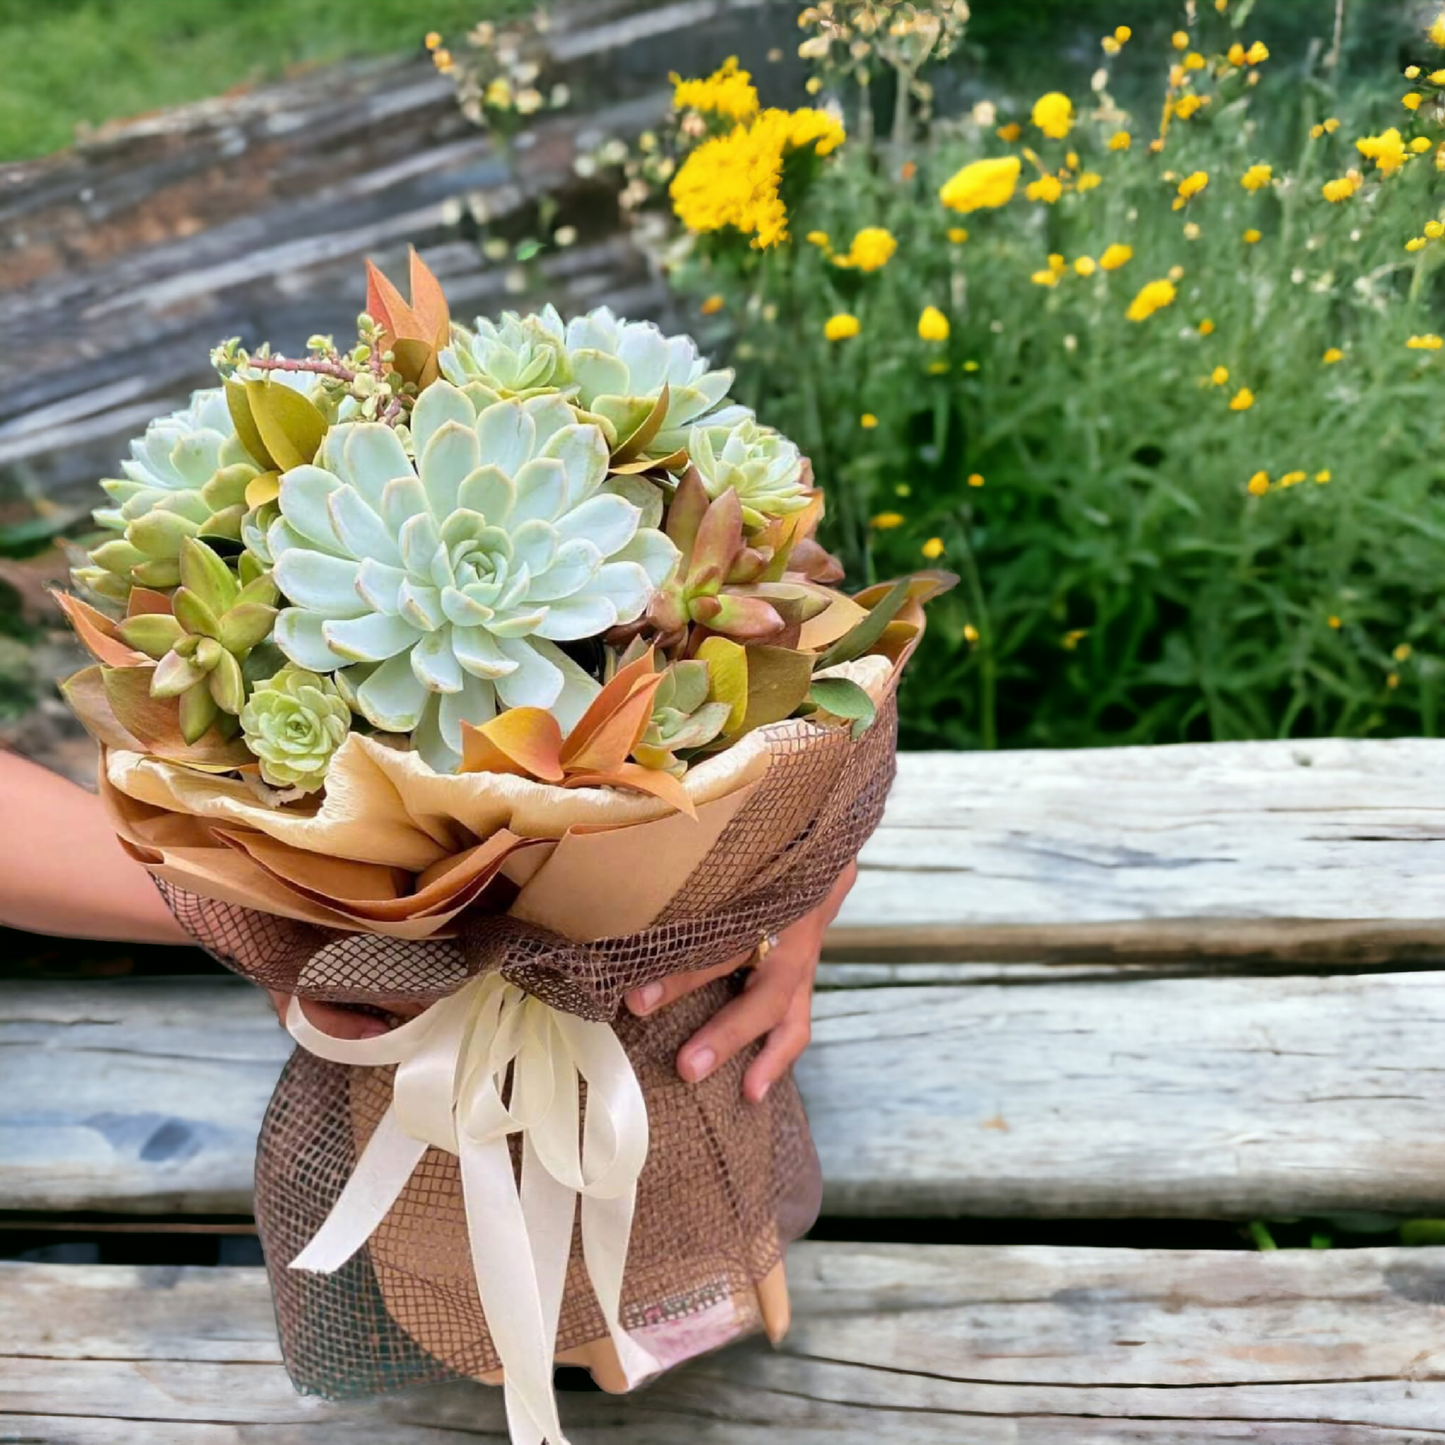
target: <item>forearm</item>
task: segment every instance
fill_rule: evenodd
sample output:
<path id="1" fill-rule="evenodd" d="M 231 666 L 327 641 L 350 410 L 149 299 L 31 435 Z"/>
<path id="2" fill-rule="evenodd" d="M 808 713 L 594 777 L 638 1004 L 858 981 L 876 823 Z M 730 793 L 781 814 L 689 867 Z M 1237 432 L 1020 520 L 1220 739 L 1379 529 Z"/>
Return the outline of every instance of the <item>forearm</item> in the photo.
<path id="1" fill-rule="evenodd" d="M 172 917 L 144 869 L 122 850 L 105 816 L 100 800 L 67 780 L 13 754 L 0 751 L 0 925 L 43 934 L 155 944 L 182 944 L 190 941 Z"/>

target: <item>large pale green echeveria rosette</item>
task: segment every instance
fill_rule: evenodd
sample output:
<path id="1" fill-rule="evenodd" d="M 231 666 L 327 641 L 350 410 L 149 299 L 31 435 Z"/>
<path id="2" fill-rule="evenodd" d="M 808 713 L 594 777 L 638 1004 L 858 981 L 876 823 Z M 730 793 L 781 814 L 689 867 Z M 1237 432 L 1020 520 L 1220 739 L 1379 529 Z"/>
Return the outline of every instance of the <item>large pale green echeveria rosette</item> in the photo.
<path id="1" fill-rule="evenodd" d="M 455 326 L 453 345 L 439 357 L 443 376 L 475 393 L 478 386 L 499 396 L 534 394 L 542 387 L 567 396 L 580 413 L 600 424 L 613 451 L 624 450 L 636 436 L 646 437 L 626 459 L 632 463 L 682 463 L 691 426 L 730 427 L 751 416 L 751 411 L 727 399 L 734 373 L 728 369 L 711 369 L 689 336 L 666 336 L 654 323 L 622 321 L 604 306 L 565 324 L 552 306 L 541 312 L 524 318 L 508 312 L 499 324 L 479 319 L 473 332 Z M 667 389 L 666 405 L 652 436 L 645 430 Z"/>
<path id="2" fill-rule="evenodd" d="M 290 664 L 254 689 L 241 714 L 241 727 L 247 747 L 259 762 L 263 780 L 274 786 L 312 792 L 322 788 L 332 756 L 350 732 L 352 711 L 331 679 Z"/>
<path id="3" fill-rule="evenodd" d="M 395 430 L 376 422 L 333 426 L 314 465 L 291 469 L 282 477 L 278 518 L 266 536 L 277 584 L 291 605 L 278 616 L 274 641 L 294 664 L 316 672 L 331 672 L 351 706 L 378 729 L 412 735 L 422 758 L 439 771 L 454 771 L 461 758 L 461 723 L 485 724 L 501 706 L 547 708 L 568 730 L 596 694 L 599 685 L 556 644 L 591 637 L 641 616 L 678 559 L 673 543 L 644 521 L 642 508 L 607 486 L 608 446 L 598 426 L 577 422 L 568 403 L 556 393 L 478 407 L 461 389 L 440 381 L 423 391 L 411 418 L 414 461 Z"/>

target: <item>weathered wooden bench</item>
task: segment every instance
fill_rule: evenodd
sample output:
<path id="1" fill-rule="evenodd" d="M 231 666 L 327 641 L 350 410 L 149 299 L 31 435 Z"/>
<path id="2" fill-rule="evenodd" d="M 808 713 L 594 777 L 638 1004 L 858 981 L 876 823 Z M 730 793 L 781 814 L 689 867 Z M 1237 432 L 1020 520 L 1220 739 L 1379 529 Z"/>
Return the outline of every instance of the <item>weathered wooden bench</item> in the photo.
<path id="1" fill-rule="evenodd" d="M 1436 858 L 1445 842 L 1445 741 L 1252 743 L 1076 754 L 910 755 L 822 970 L 815 1041 L 800 1071 L 826 1173 L 825 1229 L 790 1255 L 796 1324 L 780 1350 L 750 1343 L 696 1363 L 629 1399 L 569 1392 L 562 1405 L 575 1445 L 599 1443 L 1066 1445 L 1252 1440 L 1274 1445 L 1396 1445 L 1445 1438 L 1445 1248 L 1280 1249 L 1125 1248 L 1134 1225 L 1115 1224 L 1112 1245 L 917 1243 L 921 1239 L 1066 1237 L 1071 1221 L 1136 1221 L 1140 1239 L 1197 1243 L 1206 1221 L 1316 1219 L 1363 1229 L 1445 1210 L 1444 908 Z M 212 977 L 6 984 L 0 996 L 0 1206 L 11 1220 L 163 1225 L 246 1217 L 254 1131 L 288 1046 L 259 996 L 238 981 Z M 340 1406 L 294 1395 L 280 1365 L 264 1273 L 258 1268 L 0 1263 L 0 1441 L 238 1445 L 242 1442 L 504 1440 L 499 1396 L 465 1384 Z"/>

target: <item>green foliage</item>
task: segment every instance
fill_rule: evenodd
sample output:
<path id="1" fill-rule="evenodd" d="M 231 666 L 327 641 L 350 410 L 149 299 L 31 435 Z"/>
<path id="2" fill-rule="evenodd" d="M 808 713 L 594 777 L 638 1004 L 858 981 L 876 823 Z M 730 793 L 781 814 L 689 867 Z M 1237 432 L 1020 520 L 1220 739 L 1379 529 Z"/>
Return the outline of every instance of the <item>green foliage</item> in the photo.
<path id="1" fill-rule="evenodd" d="M 0 89 L 0 163 L 41 154 L 68 145 L 76 127 L 209 97 L 240 84 L 275 78 L 293 67 L 418 47 L 427 30 L 459 31 L 487 18 L 500 18 L 531 10 L 529 0 L 378 0 L 339 9 L 334 0 L 247 0 L 246 4 L 224 5 L 212 0 L 45 0 L 0 0 L 0 49 L 8 58 L 5 83 Z"/>
<path id="2" fill-rule="evenodd" d="M 1207 5 L 1190 44 L 1209 58 L 1189 86 L 1211 102 L 1186 121 L 1173 119 L 1163 153 L 1152 154 L 1164 85 L 1130 118 L 1114 108 L 1107 91 L 1072 95 L 1080 115 L 1067 139 L 1048 139 L 1031 125 L 1028 100 L 870 145 L 856 132 L 806 193 L 789 196 L 791 242 L 761 253 L 725 236 L 700 239 L 677 282 L 732 325 L 739 395 L 804 448 L 827 492 L 833 544 L 858 583 L 938 563 L 963 574 L 964 586 L 930 606 L 929 638 L 903 696 L 905 739 L 914 746 L 1071 746 L 1300 735 L 1436 734 L 1445 671 L 1439 581 L 1445 532 L 1445 473 L 1437 416 L 1445 351 L 1408 348 L 1407 339 L 1436 330 L 1444 240 L 1404 249 L 1440 211 L 1445 184 L 1429 149 L 1385 175 L 1356 150 L 1356 138 L 1389 128 L 1441 141 L 1434 101 L 1412 115 L 1399 104 L 1409 85 L 1378 63 L 1374 87 L 1343 97 L 1314 55 L 1273 55 L 1258 86 L 1221 56 L 1275 6 L 1263 0 L 1239 36 Z M 1022 155 L 1020 191 L 1005 208 L 955 215 L 938 202 L 940 184 L 974 158 Z M 808 234 L 827 231 L 838 254 L 866 226 L 888 227 L 899 251 L 877 271 L 842 268 Z M 1176 275 L 1177 298 L 1140 321 L 1126 314 L 1140 288 Z M 1331 205 L 1320 186 L 1356 167 L 1366 173 L 1358 194 Z M 927 305 L 950 320 L 947 340 L 922 340 L 917 321 Z M 1024 197 L 1040 170 L 1063 180 L 1056 205 Z M 859 335 L 829 342 L 823 326 L 837 312 L 858 317 Z M 1164 37 L 1150 55 L 1158 77 L 1183 58 Z M 1132 260 L 1109 272 L 1096 263 L 1111 244 L 1132 246 Z M 1206 171 L 1209 185 L 1176 209 L 1180 180 Z M 1254 165 L 1272 165 L 1274 179 L 1252 191 L 1240 179 Z M 1119 129 L 1134 137 L 1128 151 L 1107 146 Z M 1007 121 L 1023 127 L 1018 141 L 998 136 Z M 1325 134 L 1311 129 L 1333 115 L 1344 123 Z"/>

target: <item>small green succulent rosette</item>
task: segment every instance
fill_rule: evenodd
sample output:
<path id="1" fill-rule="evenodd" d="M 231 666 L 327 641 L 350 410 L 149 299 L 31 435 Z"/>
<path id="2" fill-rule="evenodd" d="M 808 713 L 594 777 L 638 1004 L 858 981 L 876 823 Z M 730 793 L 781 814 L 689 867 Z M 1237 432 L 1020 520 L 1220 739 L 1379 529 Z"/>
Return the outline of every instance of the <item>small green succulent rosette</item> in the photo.
<path id="1" fill-rule="evenodd" d="M 331 758 L 351 729 L 351 711 L 332 680 L 288 663 L 279 673 L 255 686 L 241 714 L 241 728 L 246 745 L 259 761 L 263 780 L 273 786 L 315 792 L 323 786 Z"/>

